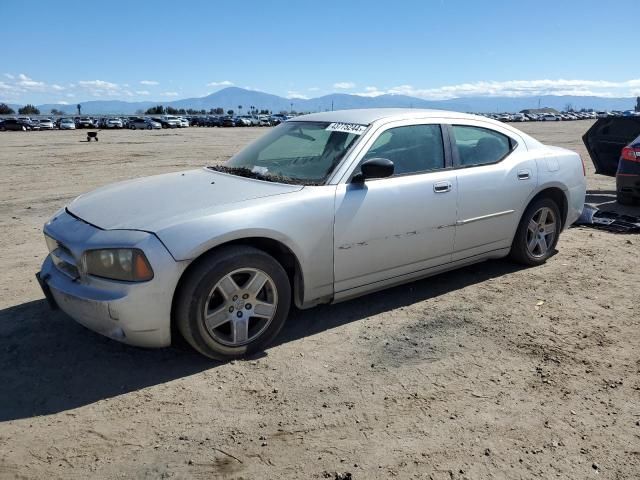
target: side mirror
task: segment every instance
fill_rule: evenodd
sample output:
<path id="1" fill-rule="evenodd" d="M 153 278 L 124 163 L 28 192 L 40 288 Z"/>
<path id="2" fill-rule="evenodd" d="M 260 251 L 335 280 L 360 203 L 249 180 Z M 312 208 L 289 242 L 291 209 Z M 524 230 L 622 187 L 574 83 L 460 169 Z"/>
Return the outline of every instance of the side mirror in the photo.
<path id="1" fill-rule="evenodd" d="M 384 178 L 392 176 L 394 172 L 394 165 L 392 161 L 384 158 L 372 158 L 362 163 L 361 167 L 361 172 L 355 175 L 352 180 L 355 183 L 361 183 L 368 179 Z"/>

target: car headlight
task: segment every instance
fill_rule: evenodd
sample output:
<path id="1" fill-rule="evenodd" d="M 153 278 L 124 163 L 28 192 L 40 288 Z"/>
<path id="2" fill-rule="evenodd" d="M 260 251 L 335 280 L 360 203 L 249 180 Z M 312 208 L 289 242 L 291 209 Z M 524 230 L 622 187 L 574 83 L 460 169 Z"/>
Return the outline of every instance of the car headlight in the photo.
<path id="1" fill-rule="evenodd" d="M 49 253 L 50 253 L 57 249 L 58 247 L 58 242 L 49 236 L 45 233 L 44 235 L 46 243 Z"/>
<path id="2" fill-rule="evenodd" d="M 92 250 L 84 252 L 83 261 L 84 272 L 89 275 L 115 280 L 135 282 L 147 281 L 153 279 L 153 271 L 146 257 L 142 251 L 138 249 L 102 249 L 98 250 Z"/>

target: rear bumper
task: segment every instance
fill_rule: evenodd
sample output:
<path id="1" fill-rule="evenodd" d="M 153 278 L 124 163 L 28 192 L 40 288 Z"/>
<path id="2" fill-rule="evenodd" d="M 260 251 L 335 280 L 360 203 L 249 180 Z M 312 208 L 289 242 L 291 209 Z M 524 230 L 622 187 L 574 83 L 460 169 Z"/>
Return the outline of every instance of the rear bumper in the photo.
<path id="1" fill-rule="evenodd" d="M 616 186 L 617 192 L 622 194 L 631 196 L 635 198 L 640 198 L 640 174 L 624 174 L 618 173 L 616 176 Z"/>
<path id="2" fill-rule="evenodd" d="M 640 198 L 640 161 L 631 161 L 621 158 L 619 162 L 616 174 L 616 188 L 618 193 L 626 196 L 630 196 L 636 198 Z"/>

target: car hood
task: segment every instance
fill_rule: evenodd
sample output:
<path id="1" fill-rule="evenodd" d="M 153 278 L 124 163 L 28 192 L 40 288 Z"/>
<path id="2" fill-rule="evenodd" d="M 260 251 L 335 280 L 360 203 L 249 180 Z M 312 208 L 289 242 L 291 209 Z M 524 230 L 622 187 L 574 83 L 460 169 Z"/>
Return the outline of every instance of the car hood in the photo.
<path id="1" fill-rule="evenodd" d="M 301 190 L 303 186 L 282 184 L 262 181 L 215 172 L 204 168 L 202 169 L 171 173 L 121 182 L 103 187 L 78 197 L 67 206 L 67 210 L 73 215 L 101 229 L 130 229 L 156 232 L 164 227 L 216 212 L 222 207 L 258 198 L 290 193 Z"/>

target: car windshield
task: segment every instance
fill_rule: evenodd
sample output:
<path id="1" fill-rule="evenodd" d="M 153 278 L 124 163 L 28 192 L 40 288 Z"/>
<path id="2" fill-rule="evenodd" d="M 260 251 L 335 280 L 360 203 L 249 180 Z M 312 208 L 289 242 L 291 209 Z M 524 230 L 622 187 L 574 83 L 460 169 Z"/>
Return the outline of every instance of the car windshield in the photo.
<path id="1" fill-rule="evenodd" d="M 364 125 L 339 124 L 324 122 L 286 122 L 275 128 L 269 133 L 249 145 L 222 165 L 208 167 L 214 170 L 269 181 L 309 185 L 320 185 L 324 182 L 365 129 Z"/>

